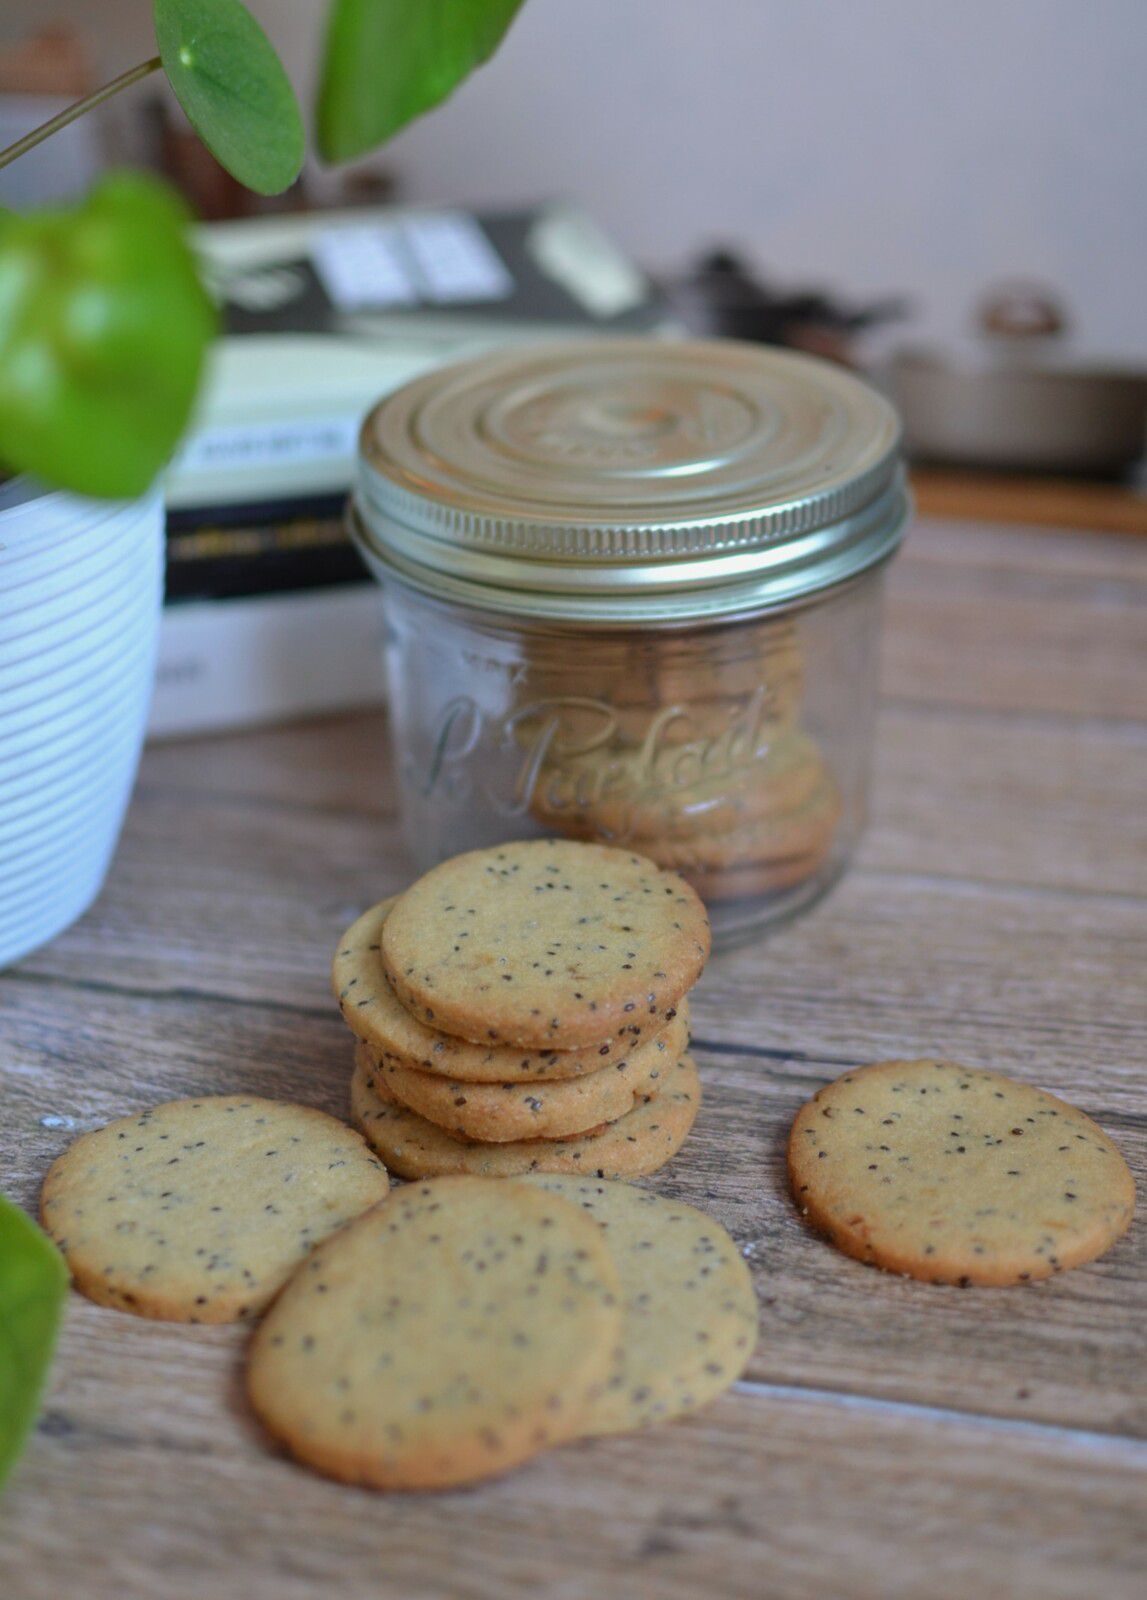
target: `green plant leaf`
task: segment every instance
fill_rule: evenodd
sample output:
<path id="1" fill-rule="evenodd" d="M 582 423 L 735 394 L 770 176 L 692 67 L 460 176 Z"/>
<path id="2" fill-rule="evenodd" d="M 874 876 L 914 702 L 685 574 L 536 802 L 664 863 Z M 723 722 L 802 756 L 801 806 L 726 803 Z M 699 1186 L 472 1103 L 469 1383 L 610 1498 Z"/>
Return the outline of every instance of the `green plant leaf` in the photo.
<path id="1" fill-rule="evenodd" d="M 305 142 L 303 124 L 295 94 L 281 62 L 261 26 L 238 0 L 153 0 L 157 44 L 165 72 L 182 107 L 202 141 L 222 165 L 245 186 L 262 194 L 277 194 L 291 185 L 301 169 Z"/>
<path id="2" fill-rule="evenodd" d="M 0 1487 L 19 1454 L 38 1409 L 40 1397 L 51 1362 L 69 1278 L 64 1261 L 50 1241 L 21 1209 L 0 1195 Z"/>
<path id="3" fill-rule="evenodd" d="M 331 162 L 351 159 L 379 145 L 407 123 L 446 99 L 465 77 L 494 53 L 524 0 L 333 0 L 329 17 L 317 109 L 317 143 L 323 158 Z"/>
<path id="4" fill-rule="evenodd" d="M 172 451 L 188 419 L 218 315 L 200 279 L 187 238 L 187 212 L 173 189 L 143 174 L 109 174 L 80 205 L 0 218 L 0 460 L 12 470 L 32 472 L 50 484 L 90 495 L 128 497 L 143 492 Z"/>

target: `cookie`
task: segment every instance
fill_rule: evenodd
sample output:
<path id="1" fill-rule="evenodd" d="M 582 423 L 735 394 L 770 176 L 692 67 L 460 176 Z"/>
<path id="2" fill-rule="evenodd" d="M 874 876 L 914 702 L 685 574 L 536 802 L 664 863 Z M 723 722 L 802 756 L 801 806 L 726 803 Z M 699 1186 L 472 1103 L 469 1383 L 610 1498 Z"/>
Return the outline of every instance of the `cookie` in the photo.
<path id="1" fill-rule="evenodd" d="M 633 690 L 648 691 L 649 698 L 659 705 L 680 705 L 691 710 L 699 705 L 731 702 L 764 691 L 771 716 L 784 716 L 799 710 L 804 688 L 804 659 L 795 622 L 784 618 L 651 638 L 651 661 L 644 680 L 635 680 Z"/>
<path id="2" fill-rule="evenodd" d="M 658 1095 L 600 1130 L 561 1140 L 535 1140 L 488 1144 L 461 1140 L 390 1098 L 385 1084 L 371 1081 L 369 1060 L 359 1046 L 351 1093 L 352 1118 L 391 1170 L 408 1179 L 463 1173 L 504 1178 L 534 1171 L 595 1174 L 600 1177 L 632 1177 L 646 1175 L 659 1169 L 680 1149 L 696 1117 L 701 1093 L 696 1067 L 688 1054 L 671 1068 Z"/>
<path id="3" fill-rule="evenodd" d="M 1134 1203 L 1134 1181 L 1118 1149 L 1087 1115 L 1050 1094 L 999 1075 L 941 1060 L 891 1061 L 850 1072 L 819 1092 L 798 1113 L 789 1141 L 788 1164 L 795 1198 L 810 1220 L 847 1254 L 884 1268 L 937 1283 L 1002 1286 L 1041 1278 L 1100 1256 L 1129 1226 Z"/>
<path id="4" fill-rule="evenodd" d="M 769 669 L 755 673 L 743 691 L 708 689 L 702 693 L 697 684 L 679 695 L 659 698 L 657 689 L 619 674 L 592 696 L 569 680 L 564 691 L 546 695 L 534 681 L 528 684 L 528 694 L 506 718 L 505 732 L 525 757 L 519 770 L 525 780 L 545 763 L 563 764 L 592 756 L 596 751 L 611 748 L 630 753 L 650 744 L 668 748 L 742 743 L 749 728 L 756 728 L 761 738 L 775 738 L 798 725 L 804 678 L 780 679 Z M 530 784 L 525 781 L 518 792 L 528 795 Z"/>
<path id="5" fill-rule="evenodd" d="M 841 815 L 840 791 L 825 768 L 814 792 L 803 805 L 723 831 L 705 829 L 688 838 L 660 838 L 640 841 L 650 857 L 664 867 L 683 873 L 724 871 L 741 865 L 756 867 L 782 861 L 793 861 L 828 850 Z"/>
<path id="6" fill-rule="evenodd" d="M 553 1082 L 491 1084 L 455 1082 L 436 1075 L 405 1068 L 370 1051 L 373 1081 L 382 1082 L 393 1098 L 426 1119 L 463 1138 L 491 1142 L 571 1136 L 619 1118 L 641 1100 L 657 1093 L 663 1075 L 679 1060 L 688 1045 L 687 1001 L 675 1020 L 625 1058 L 590 1075 Z"/>
<path id="7" fill-rule="evenodd" d="M 579 1205 L 604 1228 L 606 1241 L 617 1265 L 622 1289 L 622 1329 L 614 1370 L 581 1428 L 586 1435 L 627 1431 L 695 1410 L 728 1388 L 744 1371 L 757 1340 L 757 1304 L 748 1268 L 735 1242 L 720 1224 L 700 1210 L 637 1187 L 586 1177 L 536 1175 L 522 1180 Z"/>
<path id="8" fill-rule="evenodd" d="M 368 1043 L 376 1055 L 395 1065 L 444 1076 L 452 1081 L 501 1083 L 563 1080 L 597 1072 L 604 1066 L 624 1062 L 639 1046 L 631 1033 L 577 1050 L 547 1048 L 537 1051 L 501 1045 L 476 1044 L 428 1026 L 411 1014 L 393 992 L 381 963 L 381 930 L 394 900 L 389 899 L 363 913 L 341 938 L 332 967 L 332 984 L 344 1018 L 354 1033 Z M 668 1012 L 662 1022 L 674 1020 Z"/>
<path id="9" fill-rule="evenodd" d="M 734 866 L 709 870 L 693 868 L 682 869 L 682 874 L 706 902 L 720 902 L 781 893 L 805 883 L 823 872 L 832 855 L 833 837 L 825 837 L 816 850 L 790 857 L 782 857 L 762 862 L 743 862 Z"/>
<path id="10" fill-rule="evenodd" d="M 585 830 L 610 841 L 631 840 L 638 851 L 659 840 L 677 840 L 742 828 L 771 817 L 789 816 L 814 798 L 827 779 L 823 759 L 815 742 L 804 733 L 764 734 L 756 749 L 717 743 L 678 746 L 652 745 L 630 752 L 613 746 L 565 765 L 549 765 L 540 772 L 531 809 L 539 821 L 579 835 Z"/>
<path id="11" fill-rule="evenodd" d="M 520 748 L 544 754 L 557 748 L 569 755 L 593 743 L 641 744 L 656 721 L 660 741 L 675 744 L 720 734 L 731 720 L 742 718 L 751 701 L 759 700 L 764 718 L 775 727 L 790 725 L 798 717 L 804 694 L 804 662 L 795 624 L 788 618 L 694 633 L 595 638 L 593 650 L 571 656 L 564 646 L 557 652 L 549 643 L 529 648 L 520 701 L 509 719 L 508 730 Z"/>
<path id="12" fill-rule="evenodd" d="M 155 1319 L 209 1323 L 230 1322 L 260 1313 L 312 1247 L 387 1195 L 387 1173 L 357 1133 L 323 1112 L 252 1096 L 219 1096 L 169 1102 L 80 1136 L 51 1166 L 42 1189 L 42 1222 L 65 1256 L 78 1289 L 94 1301 Z"/>
<path id="13" fill-rule="evenodd" d="M 381 955 L 390 983 L 401 1002 L 424 1022 L 479 1043 L 506 1043 L 532 1048 L 582 1048 L 622 1036 L 635 1041 L 659 1030 L 700 975 L 710 947 L 709 919 L 699 898 L 678 876 L 660 871 L 647 858 L 607 847 L 560 840 L 525 840 L 457 856 L 430 870 L 395 902 L 382 928 Z"/>
<path id="14" fill-rule="evenodd" d="M 320 1248 L 289 1284 L 254 1337 L 247 1384 L 256 1414 L 296 1457 L 335 1479 L 379 1488 L 426 1489 L 469 1483 L 494 1475 L 581 1431 L 593 1395 L 611 1372 L 621 1325 L 618 1275 L 600 1228 L 573 1204 L 535 1189 L 462 1177 L 410 1185 Z"/>
<path id="15" fill-rule="evenodd" d="M 747 692 L 702 696 L 695 694 L 664 702 L 619 704 L 613 708 L 616 724 L 616 742 L 623 748 L 636 749 L 653 739 L 661 746 L 678 747 L 726 741 L 739 736 L 748 721 L 759 719 L 762 733 L 773 739 L 799 727 L 801 679 L 795 686 L 771 680 Z"/>

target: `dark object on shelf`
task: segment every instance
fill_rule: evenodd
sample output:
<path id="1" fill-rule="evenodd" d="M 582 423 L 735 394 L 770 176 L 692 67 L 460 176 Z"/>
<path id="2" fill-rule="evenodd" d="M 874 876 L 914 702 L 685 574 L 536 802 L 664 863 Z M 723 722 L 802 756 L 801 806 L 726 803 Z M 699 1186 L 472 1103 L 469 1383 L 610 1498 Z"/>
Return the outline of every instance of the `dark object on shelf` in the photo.
<path id="1" fill-rule="evenodd" d="M 198 220 L 212 222 L 238 220 L 254 216 L 308 210 L 305 178 L 300 178 L 281 195 L 269 196 L 258 195 L 239 182 L 217 161 L 175 106 L 156 96 L 145 107 L 150 163 L 181 191 Z"/>
<path id="2" fill-rule="evenodd" d="M 741 258 L 723 248 L 705 255 L 685 278 L 667 286 L 675 310 L 692 332 L 790 347 L 852 365 L 858 364 L 852 346 L 856 336 L 875 326 L 904 317 L 908 311 L 907 301 L 897 296 L 859 306 L 846 305 L 818 289 L 781 292 L 750 271 Z"/>
<path id="3" fill-rule="evenodd" d="M 997 470 L 1117 478 L 1125 476 L 1142 457 L 1147 443 L 1147 371 L 1088 363 L 1060 351 L 1071 319 L 1056 295 L 1041 285 L 1017 282 L 997 285 L 986 293 L 975 315 L 977 338 L 968 348 L 947 350 L 908 345 L 894 354 L 884 375 L 884 384 L 904 420 L 906 448 L 914 460 Z"/>
<path id="4" fill-rule="evenodd" d="M 249 505 L 169 511 L 167 521 L 166 605 L 199 600 L 222 600 L 259 595 L 292 593 L 368 581 L 367 571 L 345 532 L 345 494 L 253 503 Z"/>

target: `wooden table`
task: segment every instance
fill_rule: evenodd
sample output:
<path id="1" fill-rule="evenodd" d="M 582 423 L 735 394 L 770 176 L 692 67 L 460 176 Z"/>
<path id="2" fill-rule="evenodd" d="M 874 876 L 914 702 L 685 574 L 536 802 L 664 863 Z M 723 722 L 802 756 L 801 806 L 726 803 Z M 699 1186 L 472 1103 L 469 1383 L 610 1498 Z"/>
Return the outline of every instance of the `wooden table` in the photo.
<path id="1" fill-rule="evenodd" d="M 1109 1130 L 1144 1179 L 1147 1149 L 1147 543 L 1131 538 L 940 524 L 919 528 L 892 573 L 874 820 L 857 866 L 822 906 L 760 945 L 713 960 L 695 1000 L 695 1032 L 707 1097 L 694 1135 L 655 1186 L 710 1209 L 732 1230 L 753 1265 L 761 1306 L 760 1343 L 746 1381 L 703 1414 L 654 1433 L 567 1447 L 494 1484 L 438 1497 L 379 1497 L 314 1478 L 270 1449 L 242 1399 L 243 1333 L 140 1322 L 73 1298 L 40 1428 L 0 1510 L 0 1591 L 6 1600 L 309 1600 L 329 1597 L 716 1600 L 1142 1596 L 1147 1553 L 1147 1219 L 1100 1262 L 1043 1285 L 1002 1291 L 941 1289 L 887 1276 L 843 1258 L 805 1229 L 785 1193 L 782 1146 L 793 1111 L 818 1086 L 852 1064 L 895 1055 L 941 1054 L 1011 1072 L 1073 1098 Z M 327 988 L 327 957 L 350 916 L 403 881 L 381 717 L 367 716 L 149 750 L 119 856 L 101 902 L 73 931 L 0 979 L 3 1186 L 32 1206 L 46 1165 L 79 1130 L 172 1096 L 247 1088 L 344 1112 L 350 1048 Z"/>
<path id="2" fill-rule="evenodd" d="M 1141 481 L 1134 484 L 962 469 L 917 466 L 911 470 L 911 481 L 916 504 L 921 515 L 969 520 L 1049 526 L 1055 528 L 1147 534 L 1147 486 Z"/>

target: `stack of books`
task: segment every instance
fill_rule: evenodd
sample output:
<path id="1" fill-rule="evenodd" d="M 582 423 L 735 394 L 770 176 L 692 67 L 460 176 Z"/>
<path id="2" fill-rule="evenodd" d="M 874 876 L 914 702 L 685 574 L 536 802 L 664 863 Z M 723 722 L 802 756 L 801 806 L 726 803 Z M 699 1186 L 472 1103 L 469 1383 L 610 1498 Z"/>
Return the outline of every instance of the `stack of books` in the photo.
<path id="1" fill-rule="evenodd" d="M 344 510 L 362 417 L 381 396 L 426 369 L 517 341 L 610 332 L 673 332 L 666 305 L 646 278 L 576 208 L 553 204 L 504 216 L 400 207 L 268 218 L 202 227 L 198 243 L 226 318 L 196 422 L 167 475 L 167 590 L 150 733 L 168 735 L 216 730 L 374 704 L 383 697 L 379 593 L 345 535 Z"/>

